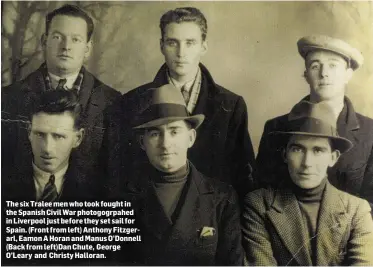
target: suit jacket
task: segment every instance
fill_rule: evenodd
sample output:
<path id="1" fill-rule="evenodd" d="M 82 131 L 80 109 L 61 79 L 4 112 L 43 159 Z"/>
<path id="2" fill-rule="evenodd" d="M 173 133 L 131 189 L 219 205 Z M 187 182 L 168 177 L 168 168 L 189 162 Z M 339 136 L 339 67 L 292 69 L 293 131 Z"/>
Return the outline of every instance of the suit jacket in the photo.
<path id="1" fill-rule="evenodd" d="M 208 176 L 213 177 L 227 183 L 232 184 L 242 199 L 251 187 L 252 177 L 251 179 L 252 166 L 255 160 L 251 140 L 248 131 L 248 122 L 246 105 L 243 98 L 216 84 L 206 68 L 200 63 L 202 74 L 201 90 L 193 114 L 205 114 L 205 121 L 197 130 L 197 138 L 195 143 L 188 153 L 188 158 L 196 165 L 197 169 Z M 143 85 L 123 95 L 120 102 L 111 116 L 112 133 L 107 138 L 107 154 L 103 158 L 109 161 L 109 168 L 113 167 L 115 169 L 108 172 L 111 177 L 117 170 L 118 166 L 125 168 L 127 173 L 139 168 L 147 159 L 143 152 L 140 148 L 131 128 L 133 119 L 146 105 L 141 95 L 150 88 L 155 88 L 168 83 L 167 76 L 167 66 L 163 65 L 157 74 L 153 82 Z"/>
<path id="2" fill-rule="evenodd" d="M 134 179 L 127 182 L 124 189 L 120 190 L 123 196 L 131 201 L 135 213 L 136 225 L 140 230 L 141 242 L 137 243 L 124 244 L 121 254 L 126 255 L 128 264 L 135 265 L 139 264 L 150 265 L 243 265 L 243 251 L 241 241 L 240 214 L 238 202 L 234 191 L 231 186 L 216 180 L 205 177 L 190 163 L 190 173 L 188 179 L 185 197 L 180 199 L 179 212 L 174 224 L 168 217 L 159 201 L 150 177 L 152 172 L 144 171 Z M 208 237 L 199 237 L 204 226 L 215 228 L 215 234 Z"/>
<path id="3" fill-rule="evenodd" d="M 27 136 L 27 128 L 28 114 L 30 110 L 30 105 L 36 95 L 46 90 L 45 82 L 41 68 L 40 68 L 21 81 L 2 89 L 2 160 L 3 166 L 7 166 L 11 167 L 20 165 L 29 152 L 30 146 Z M 107 109 L 115 99 L 119 98 L 120 93 L 104 84 L 92 75 L 91 73 L 84 69 L 84 76 L 79 93 L 79 101 L 83 107 L 83 125 L 85 128 L 85 135 L 82 143 L 76 151 L 76 163 L 77 167 L 82 173 L 86 173 L 92 170 L 93 166 L 97 163 L 99 152 L 101 148 L 104 132 L 107 127 L 107 118 L 105 113 Z"/>
<path id="4" fill-rule="evenodd" d="M 350 140 L 354 145 L 352 149 L 340 157 L 336 165 L 329 170 L 329 180 L 333 185 L 339 189 L 365 199 L 373 206 L 373 120 L 360 114 L 355 112 L 351 102 L 346 96 L 345 99 L 345 104 L 343 109 L 339 116 L 337 123 L 337 128 L 339 135 Z M 256 162 L 255 179 L 258 179 L 259 183 L 265 184 L 273 182 L 282 177 L 286 177 L 287 173 L 287 166 L 284 162 L 276 139 L 269 137 L 267 133 L 278 130 L 284 130 L 288 120 L 288 114 L 272 119 L 266 122 L 260 144 Z"/>
<path id="5" fill-rule="evenodd" d="M 246 196 L 243 214 L 243 242 L 247 258 L 250 265 L 301 265 L 308 266 L 313 265 L 312 256 L 315 257 L 315 265 L 373 265 L 373 223 L 369 206 L 366 200 L 361 199 L 339 190 L 327 182 L 320 206 L 316 234 L 316 248 L 315 255 L 310 255 L 307 245 L 311 245 L 307 237 L 307 230 L 303 225 L 302 215 L 296 197 L 291 191 L 289 186 L 282 186 L 278 188 L 270 187 L 266 189 L 260 189 L 250 193 Z"/>

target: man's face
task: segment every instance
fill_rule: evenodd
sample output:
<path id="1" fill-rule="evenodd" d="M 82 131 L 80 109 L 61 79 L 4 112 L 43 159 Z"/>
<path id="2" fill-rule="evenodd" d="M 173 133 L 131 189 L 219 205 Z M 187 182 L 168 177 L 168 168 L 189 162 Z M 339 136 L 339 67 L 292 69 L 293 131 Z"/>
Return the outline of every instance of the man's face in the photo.
<path id="1" fill-rule="evenodd" d="M 337 161 L 340 154 L 338 150 L 331 151 L 330 143 L 328 138 L 297 135 L 293 135 L 288 142 L 286 150 L 285 161 L 288 164 L 288 168 L 291 179 L 298 187 L 305 189 L 311 189 L 317 187 L 327 176 L 327 171 L 328 167 L 332 167 Z"/>
<path id="2" fill-rule="evenodd" d="M 60 76 L 66 76 L 78 72 L 82 66 L 85 58 L 89 55 L 91 44 L 87 39 L 87 24 L 85 20 L 81 18 L 63 15 L 57 15 L 52 19 L 49 30 L 48 35 L 43 35 L 42 40 L 43 49 L 44 49 L 47 66 L 49 71 L 54 74 Z"/>
<path id="3" fill-rule="evenodd" d="M 151 164 L 157 169 L 163 172 L 170 173 L 176 171 L 186 164 L 187 160 L 187 151 L 194 143 L 196 136 L 196 131 L 192 129 L 183 121 L 177 121 L 152 128 L 146 129 L 144 136 L 142 136 L 141 146 L 146 153 Z"/>
<path id="4" fill-rule="evenodd" d="M 81 143 L 83 135 L 83 129 L 77 130 L 74 127 L 74 119 L 70 112 L 66 112 L 59 114 L 49 114 L 42 112 L 33 115 L 29 131 L 29 139 L 31 143 L 34 160 L 34 164 L 40 169 L 49 173 L 55 173 L 67 165 L 72 149 L 76 147 Z"/>
<path id="5" fill-rule="evenodd" d="M 201 56 L 205 54 L 207 50 L 207 42 L 202 40 L 202 33 L 200 28 L 195 22 L 183 22 L 181 23 L 171 23 L 166 26 L 164 35 L 161 41 L 161 50 L 165 58 L 166 63 L 171 73 L 172 77 L 176 78 L 187 77 L 188 75 L 195 74 L 199 64 Z"/>
<path id="6" fill-rule="evenodd" d="M 352 76 L 353 70 L 349 68 L 344 58 L 337 54 L 332 52 L 320 50 L 316 50 L 308 54 L 306 58 L 306 70 L 304 74 L 307 81 L 310 86 L 311 96 L 320 101 L 327 100 L 332 100 L 338 97 L 343 97 L 345 93 L 345 88 Z"/>

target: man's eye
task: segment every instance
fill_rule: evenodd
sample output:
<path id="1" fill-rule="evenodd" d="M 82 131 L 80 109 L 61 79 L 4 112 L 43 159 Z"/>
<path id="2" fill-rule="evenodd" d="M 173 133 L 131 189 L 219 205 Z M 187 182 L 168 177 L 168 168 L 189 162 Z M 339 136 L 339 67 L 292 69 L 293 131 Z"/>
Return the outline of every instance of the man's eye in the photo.
<path id="1" fill-rule="evenodd" d="M 81 39 L 79 38 L 74 38 L 71 40 L 75 43 L 80 43 L 81 41 Z"/>
<path id="2" fill-rule="evenodd" d="M 314 151 L 315 154 L 319 154 L 323 152 L 323 150 L 318 148 L 315 148 Z"/>
<path id="3" fill-rule="evenodd" d="M 332 63 L 330 64 L 329 65 L 330 68 L 335 68 L 336 66 L 336 64 Z"/>
<path id="4" fill-rule="evenodd" d="M 44 135 L 44 134 L 40 132 L 37 132 L 33 134 L 36 135 L 38 137 L 43 137 Z"/>
<path id="5" fill-rule="evenodd" d="M 303 150 L 301 148 L 297 147 L 292 147 L 291 150 L 293 152 L 300 152 Z"/>
<path id="6" fill-rule="evenodd" d="M 311 65 L 311 69 L 314 70 L 315 70 L 319 69 L 319 65 L 318 65 L 314 64 L 316 65 Z"/>
<path id="7" fill-rule="evenodd" d="M 58 40 L 62 38 L 58 35 L 54 35 L 53 34 L 52 39 Z"/>
<path id="8" fill-rule="evenodd" d="M 171 133 L 172 135 L 176 135 L 180 132 L 177 130 L 172 130 Z"/>
<path id="9" fill-rule="evenodd" d="M 167 41 L 167 45 L 170 46 L 174 47 L 175 46 L 178 44 L 174 41 Z"/>
<path id="10" fill-rule="evenodd" d="M 150 136 L 152 137 L 156 137 L 159 136 L 159 133 L 154 131 L 155 132 L 150 132 Z"/>
<path id="11" fill-rule="evenodd" d="M 54 137 L 54 138 L 58 140 L 65 139 L 65 136 L 59 134 L 55 134 Z"/>

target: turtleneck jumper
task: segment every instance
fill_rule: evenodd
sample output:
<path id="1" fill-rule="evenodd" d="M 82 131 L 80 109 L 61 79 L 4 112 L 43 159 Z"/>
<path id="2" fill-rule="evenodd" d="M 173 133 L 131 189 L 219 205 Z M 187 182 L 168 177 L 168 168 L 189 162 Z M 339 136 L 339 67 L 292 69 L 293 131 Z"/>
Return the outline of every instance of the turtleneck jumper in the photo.
<path id="1" fill-rule="evenodd" d="M 303 224 L 307 234 L 310 241 L 307 247 L 309 250 L 311 256 L 312 254 L 312 261 L 315 265 L 315 255 L 313 252 L 317 253 L 316 248 L 316 240 L 315 236 L 317 229 L 317 224 L 320 204 L 322 199 L 326 184 L 328 178 L 324 178 L 320 185 L 314 188 L 310 189 L 303 189 L 293 184 L 293 191 L 297 199 L 302 215 Z"/>
<path id="2" fill-rule="evenodd" d="M 152 178 L 153 183 L 156 193 L 161 204 L 167 216 L 171 219 L 173 218 L 173 214 L 177 206 L 181 196 L 189 174 L 189 165 L 188 163 L 182 167 L 178 170 L 172 173 L 165 173 L 157 170 L 155 174 Z"/>

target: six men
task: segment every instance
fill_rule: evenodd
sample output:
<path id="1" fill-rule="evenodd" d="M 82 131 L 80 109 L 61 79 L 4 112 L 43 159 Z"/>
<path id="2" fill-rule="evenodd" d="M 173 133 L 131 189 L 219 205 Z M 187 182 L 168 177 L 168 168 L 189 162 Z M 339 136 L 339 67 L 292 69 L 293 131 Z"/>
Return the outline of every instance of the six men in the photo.
<path id="1" fill-rule="evenodd" d="M 368 202 L 357 197 L 365 198 L 373 204 L 373 120 L 355 112 L 350 101 L 345 95 L 345 88 L 353 73 L 363 62 L 362 54 L 343 41 L 325 36 L 309 36 L 298 40 L 298 49 L 306 64 L 304 76 L 310 87 L 310 95 L 297 104 L 289 114 L 271 120 L 266 123 L 256 162 L 248 129 L 246 105 L 243 98 L 215 83 L 209 72 L 199 59 L 207 52 L 207 20 L 198 9 L 191 7 L 179 8 L 166 12 L 160 19 L 160 48 L 165 60 L 152 82 L 141 86 L 119 97 L 119 93 L 98 80 L 82 66 L 92 47 L 93 20 L 83 11 L 74 5 L 66 5 L 49 13 L 46 18 L 46 33 L 41 37 L 46 61 L 23 81 L 2 89 L 2 151 L 9 153 L 3 160 L 3 193 L 5 199 L 51 201 L 86 199 L 97 197 L 129 200 L 134 207 L 137 227 L 141 230 L 142 242 L 125 244 L 120 261 L 130 264 L 153 265 L 243 265 L 244 259 L 253 265 L 292 265 L 373 264 L 370 251 L 373 247 L 373 223 Z M 259 184 L 262 188 L 250 193 Z M 241 226 L 243 238 L 241 246 Z"/>

